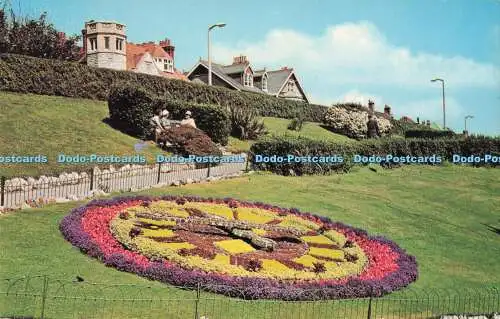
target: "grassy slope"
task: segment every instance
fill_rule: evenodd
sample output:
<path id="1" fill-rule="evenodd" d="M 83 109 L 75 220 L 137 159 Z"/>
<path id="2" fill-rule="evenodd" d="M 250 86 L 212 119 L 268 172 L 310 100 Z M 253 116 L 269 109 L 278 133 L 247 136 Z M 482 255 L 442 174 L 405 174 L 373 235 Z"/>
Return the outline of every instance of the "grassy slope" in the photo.
<path id="1" fill-rule="evenodd" d="M 76 170 L 74 165 L 67 167 L 59 165 L 55 162 L 57 156 L 60 152 L 70 154 L 135 155 L 134 146 L 139 140 L 115 130 L 102 121 L 108 116 L 108 108 L 106 102 L 81 99 L 0 92 L 0 155 L 33 155 L 41 154 L 49 156 L 49 163 L 41 164 L 1 165 L 0 175 L 10 176 L 27 175 L 38 175 L 71 170 Z M 341 135 L 334 134 L 314 123 L 306 123 L 300 133 L 287 130 L 288 120 L 273 118 L 264 118 L 265 123 L 269 130 L 270 134 L 284 134 L 303 135 L 313 138 L 343 141 L 350 139 Z M 251 142 L 230 138 L 229 149 L 233 151 L 246 151 L 250 149 Z M 149 146 L 144 152 L 149 161 L 154 162 L 154 155 L 162 151 L 149 141 Z"/>
<path id="2" fill-rule="evenodd" d="M 57 154 L 61 153 L 70 154 L 135 155 L 134 146 L 139 140 L 114 129 L 102 121 L 109 115 L 106 102 L 80 99 L 0 92 L 0 154 L 7 155 L 43 154 L 49 156 L 49 164 L 24 164 L 10 165 L 2 164 L 0 174 L 9 176 L 16 175 L 36 175 L 65 170 L 74 170 L 76 166 L 65 167 L 56 163 Z M 154 160 L 154 154 L 162 151 L 151 143 L 144 153 L 149 160 Z"/>
<path id="3" fill-rule="evenodd" d="M 323 128 L 317 123 L 309 122 L 305 122 L 301 131 L 293 131 L 286 129 L 291 120 L 268 117 L 264 117 L 263 120 L 270 135 L 282 135 L 303 136 L 315 139 L 342 142 L 352 140 L 349 138 L 342 135 L 333 133 Z M 230 139 L 229 148 L 234 151 L 248 151 L 253 141 L 244 141 L 231 137 Z"/>

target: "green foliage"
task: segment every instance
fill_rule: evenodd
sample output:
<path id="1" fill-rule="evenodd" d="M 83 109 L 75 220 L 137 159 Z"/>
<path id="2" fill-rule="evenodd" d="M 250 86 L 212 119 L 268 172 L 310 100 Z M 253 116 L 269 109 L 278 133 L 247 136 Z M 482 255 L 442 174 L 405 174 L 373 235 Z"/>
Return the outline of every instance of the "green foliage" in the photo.
<path id="1" fill-rule="evenodd" d="M 13 10 L 10 10 L 10 15 L 8 16 L 5 9 L 0 8 L 0 53 L 6 52 L 53 59 L 71 60 L 75 61 L 79 59 L 80 55 L 80 47 L 76 44 L 81 37 L 76 35 L 67 38 L 63 32 L 59 32 L 53 25 L 47 21 L 47 12 L 42 13 L 37 19 L 26 17 L 20 17 L 16 16 Z"/>
<path id="2" fill-rule="evenodd" d="M 453 131 L 449 130 L 443 130 L 423 129 L 414 129 L 410 130 L 406 130 L 405 135 L 406 138 L 432 138 L 430 139 L 439 138 L 445 138 L 452 137 L 456 135 Z"/>
<path id="3" fill-rule="evenodd" d="M 418 124 L 413 122 L 409 122 L 404 120 L 399 120 L 391 119 L 391 133 L 392 135 L 396 135 L 405 136 L 407 130 L 432 130 L 432 128 L 422 124 Z"/>
<path id="4" fill-rule="evenodd" d="M 215 143 L 227 144 L 229 132 L 229 117 L 226 111 L 219 106 L 190 103 L 159 98 L 139 85 L 125 82 L 120 82 L 113 85 L 108 99 L 108 104 L 110 115 L 110 119 L 114 126 L 126 133 L 144 138 L 152 136 L 152 129 L 150 125 L 150 119 L 159 110 L 166 108 L 172 115 L 173 119 L 182 119 L 187 109 L 192 112 L 198 128 L 208 134 Z"/>
<path id="5" fill-rule="evenodd" d="M 304 123 L 304 118 L 302 114 L 300 112 L 290 123 L 287 127 L 288 130 L 299 131 L 301 131 Z"/>
<path id="6" fill-rule="evenodd" d="M 268 137 L 254 143 L 251 148 L 251 160 L 256 169 L 270 171 L 284 175 L 294 174 L 298 175 L 315 174 L 326 174 L 334 172 L 348 172 L 353 166 L 353 156 L 357 154 L 364 156 L 384 156 L 390 154 L 394 156 L 427 156 L 438 155 L 442 157 L 443 161 L 452 159 L 453 154 L 470 155 L 500 154 L 500 138 L 494 138 L 482 136 L 475 136 L 467 138 L 417 139 L 392 139 L 388 138 L 364 140 L 359 142 L 341 143 L 314 140 L 302 137 L 280 136 L 282 137 Z M 256 155 L 271 156 L 282 156 L 286 158 L 289 154 L 299 156 L 329 156 L 338 155 L 343 157 L 343 163 L 295 163 L 291 162 L 271 163 L 256 163 Z M 484 164 L 477 163 L 478 167 Z"/>
<path id="7" fill-rule="evenodd" d="M 126 83 L 118 83 L 112 87 L 109 97 L 108 104 L 110 119 L 113 126 L 128 134 L 145 138 L 150 137 L 152 133 L 150 125 L 150 120 L 155 111 L 155 100 L 153 95 L 136 84 Z"/>
<path id="8" fill-rule="evenodd" d="M 219 143 L 223 145 L 227 145 L 231 125 L 229 115 L 226 109 L 217 105 L 212 105 L 192 103 L 179 100 L 165 99 L 161 98 L 157 100 L 157 108 L 166 108 L 171 115 L 171 119 L 181 120 L 184 116 L 186 111 L 190 110 L 198 128 L 207 134 L 215 143 Z"/>
<path id="9" fill-rule="evenodd" d="M 260 136 L 266 133 L 266 129 L 263 121 L 259 120 L 257 111 L 254 109 L 239 107 L 231 107 L 231 135 L 239 138 L 243 140 L 255 140 Z"/>
<path id="10" fill-rule="evenodd" d="M 316 122 L 321 122 L 328 107 L 310 104 L 278 98 L 269 95 L 235 91 L 220 87 L 203 85 L 139 73 L 98 68 L 94 68 L 81 64 L 9 54 L 1 54 L 0 59 L 0 90 L 28 93 L 106 100 L 112 86 L 116 82 L 133 82 L 168 100 L 178 100 L 192 103 L 214 105 L 219 105 L 223 107 L 240 107 L 257 110 L 260 116 L 286 118 L 290 119 L 295 117 L 297 113 L 302 113 L 307 121 Z"/>
<path id="11" fill-rule="evenodd" d="M 222 155 L 222 153 L 213 142 L 208 135 L 207 135 L 202 131 L 189 126 L 180 126 L 167 129 L 160 137 L 160 141 L 167 141 L 173 144 L 177 149 L 177 153 L 186 157 L 190 155 L 207 156 L 211 155 L 216 156 Z"/>

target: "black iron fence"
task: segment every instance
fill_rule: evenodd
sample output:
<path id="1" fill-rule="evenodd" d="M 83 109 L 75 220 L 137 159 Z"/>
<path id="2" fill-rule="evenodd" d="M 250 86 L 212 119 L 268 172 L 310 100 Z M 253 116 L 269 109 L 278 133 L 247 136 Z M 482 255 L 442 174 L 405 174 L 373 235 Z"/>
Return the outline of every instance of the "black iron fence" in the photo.
<path id="1" fill-rule="evenodd" d="M 174 318 L 215 319 L 243 318 L 340 319 L 438 318 L 450 314 L 493 314 L 500 311 L 500 289 L 495 287 L 471 290 L 467 289 L 445 290 L 417 290 L 409 288 L 383 297 L 352 299 L 304 301 L 248 300 L 243 295 L 239 298 L 230 298 L 205 292 L 205 287 L 201 284 L 196 287 L 176 287 L 154 282 L 146 282 L 142 284 L 100 284 L 88 282 L 85 278 L 76 277 L 74 280 L 56 279 L 45 276 L 4 279 L 0 284 L 0 318 L 146 318 Z"/>
<path id="2" fill-rule="evenodd" d="M 232 176 L 248 169 L 247 156 L 244 162 L 225 163 L 217 165 L 215 163 L 202 165 L 169 163 L 161 163 L 154 165 L 126 166 L 116 169 L 94 169 L 84 172 L 63 173 L 58 176 L 43 176 L 36 178 L 18 178 L 12 177 L 8 179 L 0 175 L 0 205 L 9 208 L 15 208 L 24 205 L 36 204 L 40 202 L 72 200 L 82 199 L 100 192 L 106 193 L 124 191 L 131 191 L 153 187 L 157 185 L 166 186 L 177 183 L 181 184 L 209 180 L 213 178 Z"/>

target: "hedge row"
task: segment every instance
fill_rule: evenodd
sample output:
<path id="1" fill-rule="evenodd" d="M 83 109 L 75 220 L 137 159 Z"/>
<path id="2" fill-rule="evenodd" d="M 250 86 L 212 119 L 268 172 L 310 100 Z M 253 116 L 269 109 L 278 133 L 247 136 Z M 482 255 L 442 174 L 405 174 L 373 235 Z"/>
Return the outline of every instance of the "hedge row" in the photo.
<path id="1" fill-rule="evenodd" d="M 257 109 L 262 116 L 268 116 L 284 118 L 293 118 L 302 113 L 307 121 L 322 122 L 327 107 L 282 99 L 267 95 L 245 92 L 240 92 L 220 87 L 198 84 L 132 72 L 89 67 L 83 64 L 54 60 L 44 59 L 12 54 L 0 54 L 0 90 L 48 95 L 54 95 L 102 100 L 107 100 L 111 88 L 114 83 L 126 81 L 136 83 L 155 94 L 170 100 L 177 100 L 200 104 L 214 104 L 226 107 L 237 106 Z"/>
<path id="2" fill-rule="evenodd" d="M 480 136 L 476 136 L 468 138 L 429 139 L 373 139 L 356 142 L 344 143 L 320 141 L 302 137 L 280 136 L 282 137 L 267 137 L 257 142 L 252 145 L 250 158 L 255 170 L 265 170 L 284 175 L 297 174 L 295 175 L 326 174 L 334 172 L 347 172 L 354 166 L 353 159 L 354 155 L 369 156 L 375 155 L 384 157 L 389 154 L 396 157 L 417 156 L 441 156 L 443 161 L 451 161 L 454 154 L 460 154 L 464 156 L 493 154 L 500 155 L 500 138 L 495 138 Z M 301 156 L 331 156 L 338 155 L 343 158 L 343 162 L 338 164 L 324 163 L 291 163 L 285 162 L 279 163 L 263 162 L 257 163 L 257 155 L 268 156 L 286 157 L 290 155 Z M 474 163 L 476 167 L 485 163 Z M 489 166 L 499 166 L 499 164 L 493 164 Z"/>
<path id="3" fill-rule="evenodd" d="M 170 118 L 176 120 L 181 120 L 188 109 L 192 112 L 198 128 L 207 133 L 214 142 L 226 145 L 230 131 L 230 123 L 228 111 L 218 105 L 207 105 L 174 100 L 168 99 L 163 97 L 159 97 L 143 87 L 139 85 L 126 82 L 121 82 L 112 86 L 108 101 L 109 112 L 112 125 L 126 133 L 144 138 L 151 136 L 150 118 L 159 110 L 166 108 L 171 114 Z"/>
<path id="4" fill-rule="evenodd" d="M 410 129 L 412 130 L 407 130 L 405 133 L 405 137 L 408 138 L 428 138 L 432 139 L 437 138 L 447 138 L 452 137 L 456 135 L 453 131 L 449 130 L 441 130 L 419 129 Z"/>

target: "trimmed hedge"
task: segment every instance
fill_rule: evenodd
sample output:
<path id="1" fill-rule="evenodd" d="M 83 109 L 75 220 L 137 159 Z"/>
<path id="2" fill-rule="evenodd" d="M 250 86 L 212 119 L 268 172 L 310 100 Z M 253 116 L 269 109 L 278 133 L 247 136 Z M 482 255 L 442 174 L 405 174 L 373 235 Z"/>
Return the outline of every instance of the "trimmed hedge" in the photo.
<path id="1" fill-rule="evenodd" d="M 437 138 L 447 138 L 452 137 L 456 135 L 453 131 L 449 130 L 442 130 L 420 129 L 410 129 L 412 130 L 407 130 L 405 133 L 405 137 L 408 138 L 428 138 L 432 139 Z"/>
<path id="2" fill-rule="evenodd" d="M 108 101 L 108 105 L 111 123 L 114 127 L 119 129 L 123 132 L 134 136 L 138 136 L 144 138 L 151 136 L 150 119 L 154 115 L 156 102 L 154 97 L 149 92 L 138 86 L 130 84 L 117 84 L 112 87 Z"/>
<path id="3" fill-rule="evenodd" d="M 48 95 L 107 100 L 112 86 L 115 82 L 132 82 L 157 95 L 170 100 L 177 100 L 200 104 L 214 104 L 226 107 L 238 106 L 257 109 L 260 115 L 284 118 L 294 118 L 298 112 L 303 113 L 307 121 L 322 122 L 327 107 L 282 99 L 267 95 L 247 92 L 240 92 L 220 87 L 198 84 L 139 73 L 90 67 L 83 64 L 10 54 L 0 54 L 0 90 Z"/>
<path id="4" fill-rule="evenodd" d="M 441 156 L 443 161 L 451 161 L 453 154 L 460 154 L 464 156 L 493 154 L 500 155 L 500 138 L 494 138 L 482 136 L 475 136 L 467 138 L 429 139 L 371 139 L 358 142 L 343 143 L 320 141 L 302 137 L 280 136 L 282 137 L 267 137 L 257 142 L 252 145 L 250 158 L 255 169 L 265 170 L 284 175 L 328 174 L 334 172 L 347 172 L 355 165 L 352 160 L 355 154 L 366 156 L 384 156 L 389 154 L 395 156 L 430 156 L 434 155 Z M 342 156 L 344 162 L 335 164 L 329 163 L 256 163 L 256 155 L 271 156 L 275 155 L 285 157 L 289 155 L 304 156 L 332 156 L 337 155 Z M 475 166 L 483 166 L 485 163 L 474 163 Z M 489 164 L 496 167 L 500 164 Z"/>
<path id="5" fill-rule="evenodd" d="M 114 126 L 125 132 L 136 136 L 145 137 L 151 136 L 150 118 L 159 110 L 165 108 L 171 113 L 171 118 L 179 120 L 183 118 L 186 110 L 190 110 L 192 112 L 198 128 L 207 133 L 215 143 L 227 144 L 230 131 L 229 113 L 221 107 L 216 105 L 205 105 L 172 100 L 158 97 L 143 87 L 134 83 L 121 82 L 112 86 L 108 101 L 108 106 L 110 115 L 110 119 Z"/>

